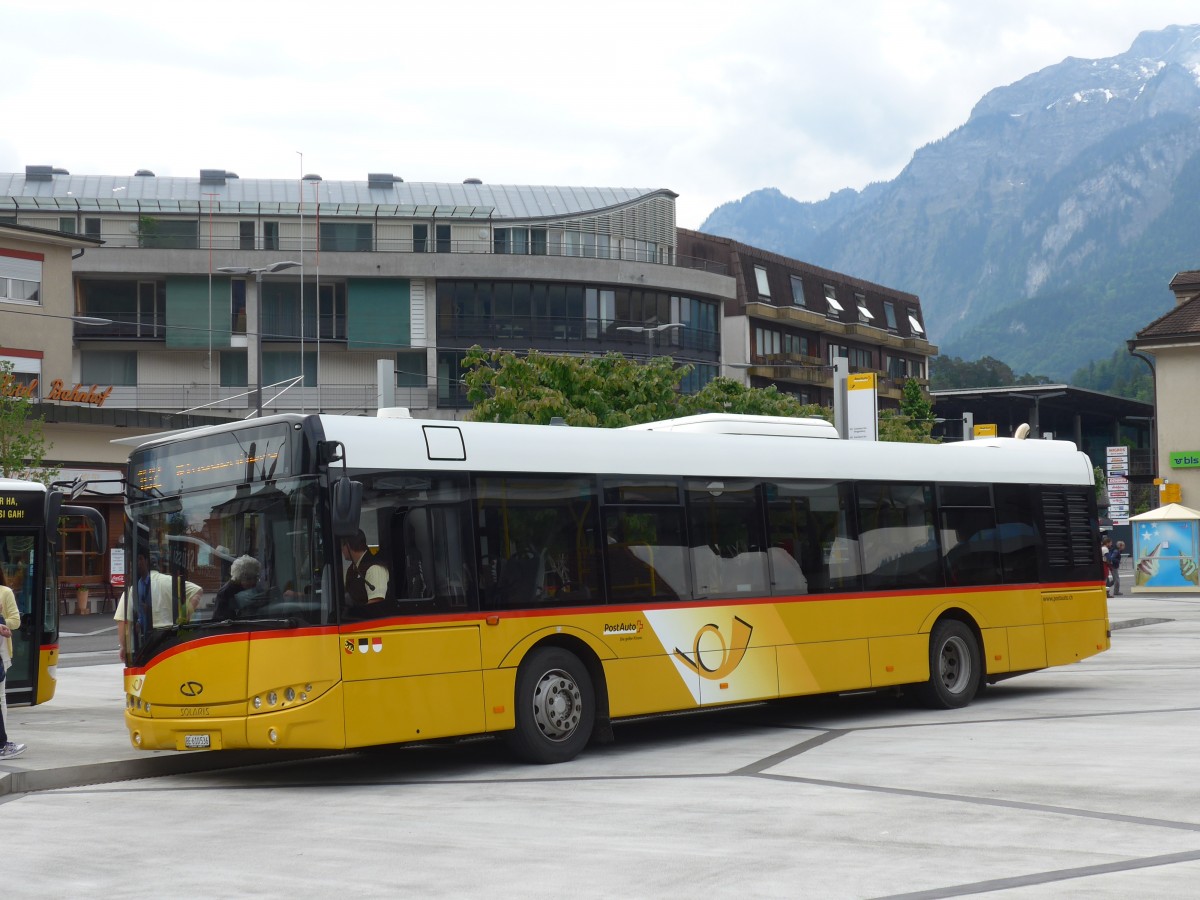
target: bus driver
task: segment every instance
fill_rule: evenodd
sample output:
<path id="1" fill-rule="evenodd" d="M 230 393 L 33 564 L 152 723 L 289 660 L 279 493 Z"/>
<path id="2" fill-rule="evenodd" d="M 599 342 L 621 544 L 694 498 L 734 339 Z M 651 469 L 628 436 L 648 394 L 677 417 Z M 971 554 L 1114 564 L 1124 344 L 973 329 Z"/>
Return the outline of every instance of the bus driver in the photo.
<path id="1" fill-rule="evenodd" d="M 355 535 L 342 540 L 342 555 L 350 564 L 345 575 L 347 603 L 351 607 L 362 607 L 383 602 L 388 589 L 389 575 L 387 568 L 377 560 L 376 554 L 370 550 L 364 532 L 360 529 Z"/>

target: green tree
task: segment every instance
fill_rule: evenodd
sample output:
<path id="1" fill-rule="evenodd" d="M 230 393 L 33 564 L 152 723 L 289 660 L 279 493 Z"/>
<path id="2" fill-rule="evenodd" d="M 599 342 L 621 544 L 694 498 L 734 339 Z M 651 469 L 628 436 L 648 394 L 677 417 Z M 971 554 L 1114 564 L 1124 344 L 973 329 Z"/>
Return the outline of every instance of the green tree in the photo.
<path id="1" fill-rule="evenodd" d="M 43 467 L 44 456 L 53 445 L 47 442 L 43 433 L 44 419 L 31 416 L 33 400 L 20 390 L 12 374 L 12 363 L 0 360 L 0 474 L 7 478 L 28 479 L 48 484 L 59 476 L 59 469 Z"/>
<path id="2" fill-rule="evenodd" d="M 880 440 L 891 441 L 923 443 L 938 443 L 931 435 L 935 420 L 932 402 L 916 380 L 910 378 L 904 383 L 899 411 L 883 410 L 880 416 Z"/>
<path id="3" fill-rule="evenodd" d="M 831 411 L 814 404 L 804 404 L 773 386 L 763 389 L 749 388 L 729 378 L 716 378 L 693 396 L 679 393 L 679 383 L 693 368 L 689 365 L 676 367 L 669 357 L 656 357 L 647 363 L 631 361 L 617 352 L 598 357 L 580 357 L 546 354 L 535 351 L 522 355 L 473 347 L 463 359 L 467 396 L 473 407 L 470 418 L 476 421 L 546 424 L 558 416 L 571 426 L 618 427 L 707 412 L 788 416 L 815 416 L 831 420 Z"/>
<path id="4" fill-rule="evenodd" d="M 615 352 L 599 357 L 578 357 L 530 352 L 525 356 L 506 351 L 489 351 L 476 346 L 468 351 L 463 362 L 467 396 L 473 407 L 471 420 L 546 425 L 555 417 L 560 417 L 569 425 L 591 427 L 622 427 L 676 416 L 680 380 L 691 370 L 689 366 L 675 368 L 669 357 L 654 358 L 648 363 L 636 363 Z"/>
<path id="5" fill-rule="evenodd" d="M 724 412 L 737 414 L 800 417 L 816 417 L 831 421 L 832 413 L 828 408 L 815 404 L 805 404 L 792 395 L 780 392 L 774 384 L 764 388 L 749 388 L 732 379 L 721 377 L 711 381 L 695 394 L 679 397 L 677 416 L 716 412 Z"/>

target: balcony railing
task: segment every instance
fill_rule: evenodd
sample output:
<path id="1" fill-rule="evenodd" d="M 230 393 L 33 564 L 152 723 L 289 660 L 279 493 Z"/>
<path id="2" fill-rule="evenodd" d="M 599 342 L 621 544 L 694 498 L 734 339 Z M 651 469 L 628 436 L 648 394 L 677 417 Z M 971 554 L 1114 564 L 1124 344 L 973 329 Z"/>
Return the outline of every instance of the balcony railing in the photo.
<path id="1" fill-rule="evenodd" d="M 374 234 L 369 237 L 342 237 L 320 240 L 311 231 L 303 237 L 257 235 L 253 238 L 235 236 L 209 235 L 202 229 L 196 234 L 140 234 L 136 231 L 117 229 L 87 236 L 101 238 L 105 242 L 98 252 L 110 249 L 253 251 L 293 254 L 309 252 L 348 252 L 482 254 L 508 256 L 547 256 L 586 259 L 610 259 L 679 267 L 720 274 L 729 274 L 726 263 L 696 257 L 678 256 L 669 245 L 653 248 L 613 247 L 606 252 L 599 248 L 566 245 L 552 241 L 537 246 L 537 253 L 529 252 L 534 245 L 528 243 L 526 252 L 514 254 L 497 248 L 492 238 L 439 240 L 435 238 L 385 237 Z"/>
<path id="2" fill-rule="evenodd" d="M 224 386 L 193 383 L 189 384 L 142 384 L 135 386 L 115 386 L 105 403 L 105 408 L 146 410 L 179 413 L 186 411 L 215 415 L 228 414 L 232 418 L 241 418 L 254 410 L 253 388 L 245 386 Z M 334 384 L 315 387 L 290 388 L 282 393 L 280 387 L 263 387 L 264 412 L 316 412 L 345 413 L 370 412 L 377 408 L 378 385 L 370 384 Z M 395 405 L 418 409 L 430 408 L 431 388 L 396 387 L 395 392 Z"/>
<path id="3" fill-rule="evenodd" d="M 74 334 L 77 340 L 136 340 L 163 341 L 172 327 L 184 331 L 184 326 L 172 326 L 149 320 L 132 313 L 113 313 L 86 309 L 81 315 L 109 320 L 104 324 L 74 324 Z M 335 316 L 322 316 L 320 320 L 320 335 L 317 334 L 317 321 L 315 315 L 306 316 L 304 338 L 307 343 L 315 340 L 346 341 L 346 317 L 340 314 Z M 299 341 L 301 336 L 298 316 L 265 314 L 263 320 L 263 342 L 280 341 Z M 236 324 L 230 321 L 232 336 L 243 336 L 247 335 L 245 318 L 243 316 Z M 214 321 L 214 333 L 222 332 L 221 325 Z"/>

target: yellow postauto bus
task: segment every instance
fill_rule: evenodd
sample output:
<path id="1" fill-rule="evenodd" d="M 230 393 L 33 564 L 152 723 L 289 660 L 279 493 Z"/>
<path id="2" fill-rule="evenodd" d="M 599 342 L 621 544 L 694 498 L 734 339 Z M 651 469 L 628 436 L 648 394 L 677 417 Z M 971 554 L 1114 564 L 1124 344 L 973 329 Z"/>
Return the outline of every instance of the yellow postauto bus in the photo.
<path id="1" fill-rule="evenodd" d="M 0 479 L 0 567 L 4 585 L 12 590 L 21 625 L 13 632 L 11 666 L 0 689 L 6 690 L 9 704 L 33 705 L 51 700 L 56 692 L 59 648 L 59 607 L 56 551 L 60 537 L 58 526 L 61 517 L 76 516 L 86 519 L 93 531 L 96 546 L 106 546 L 105 521 L 96 509 L 63 504 L 73 496 L 70 491 L 28 480 Z"/>
<path id="2" fill-rule="evenodd" d="M 933 708 L 968 705 L 983 683 L 1083 659 L 1110 647 L 1091 464 L 1070 442 L 995 438 L 942 446 L 845 441 L 821 421 L 708 415 L 619 430 L 417 420 L 398 414 L 380 418 L 284 415 L 155 437 L 131 453 L 128 486 L 129 544 L 145 555 L 154 583 L 140 591 L 134 578 L 124 608 L 128 634 L 126 722 L 134 745 L 143 749 L 343 748 L 496 733 L 524 760 L 568 761 L 621 718 L 818 693 L 900 688 Z"/>

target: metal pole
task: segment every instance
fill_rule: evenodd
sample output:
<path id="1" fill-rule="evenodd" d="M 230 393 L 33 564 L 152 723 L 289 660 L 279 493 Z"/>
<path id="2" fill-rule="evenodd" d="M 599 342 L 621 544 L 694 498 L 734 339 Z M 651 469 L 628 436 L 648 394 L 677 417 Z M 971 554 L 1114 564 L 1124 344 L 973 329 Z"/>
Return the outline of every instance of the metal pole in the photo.
<path id="1" fill-rule="evenodd" d="M 261 269 L 255 272 L 256 296 L 256 333 L 255 337 L 256 357 L 255 403 L 258 419 L 263 417 L 263 359 L 262 344 L 263 310 L 262 279 L 263 273 Z"/>

